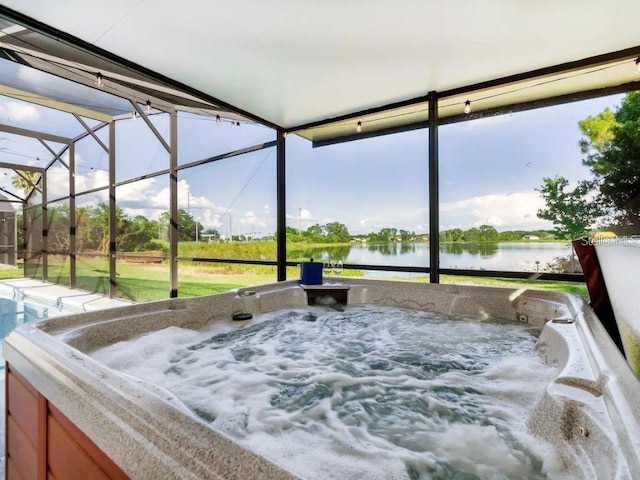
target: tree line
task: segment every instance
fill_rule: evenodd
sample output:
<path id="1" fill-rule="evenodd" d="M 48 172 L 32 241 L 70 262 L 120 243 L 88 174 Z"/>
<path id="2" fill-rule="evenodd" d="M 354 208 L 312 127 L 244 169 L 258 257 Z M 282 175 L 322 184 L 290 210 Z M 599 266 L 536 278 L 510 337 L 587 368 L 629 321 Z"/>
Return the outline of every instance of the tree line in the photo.
<path id="1" fill-rule="evenodd" d="M 333 222 L 326 225 L 316 224 L 303 231 L 292 227 L 287 227 L 287 241 L 295 243 L 345 243 L 353 241 L 365 242 L 371 244 L 387 244 L 397 242 L 403 243 L 418 242 L 425 242 L 429 240 L 429 234 L 418 234 L 414 231 L 385 227 L 376 232 L 372 232 L 367 234 L 351 235 L 344 224 L 337 222 Z M 453 242 L 466 242 L 473 243 L 515 241 L 530 239 L 549 240 L 556 239 L 554 232 L 550 230 L 535 230 L 531 231 L 519 230 L 511 230 L 499 232 L 494 226 L 484 224 L 478 227 L 474 227 L 464 230 L 460 228 L 451 229 L 440 232 L 440 241 L 448 243 Z"/>
<path id="2" fill-rule="evenodd" d="M 331 222 L 324 225 L 316 224 L 302 230 L 287 226 L 287 241 L 293 243 L 326 244 L 343 244 L 357 241 L 374 245 L 397 243 L 428 242 L 429 234 L 417 234 L 413 231 L 388 227 L 364 235 L 352 235 L 344 224 L 337 222 Z M 115 211 L 116 229 L 116 250 L 122 252 L 162 251 L 167 254 L 170 219 L 169 212 L 163 212 L 157 221 L 141 215 L 131 216 L 126 214 L 122 208 L 116 207 Z M 76 251 L 109 252 L 109 205 L 105 202 L 98 202 L 93 205 L 76 207 Z M 467 229 L 454 228 L 440 232 L 440 241 L 444 243 L 493 243 L 528 239 L 552 240 L 556 237 L 553 231 L 545 230 L 526 231 L 522 230 L 498 231 L 491 224 Z M 49 206 L 47 212 L 48 249 L 53 252 L 69 251 L 69 205 L 61 206 Z M 219 232 L 213 228 L 205 228 L 187 211 L 178 209 L 178 242 L 192 242 L 197 240 L 215 241 L 220 240 Z M 37 237 L 42 226 L 41 219 L 41 209 L 37 207 L 27 211 L 32 213 L 29 230 L 33 229 Z M 18 246 L 23 245 L 22 229 L 18 228 Z M 242 236 L 234 236 L 234 241 L 243 241 L 249 239 Z M 22 215 L 18 215 L 18 224 L 22 225 Z M 265 240 L 276 239 L 275 235 Z"/>
<path id="3" fill-rule="evenodd" d="M 153 220 L 141 215 L 129 216 L 119 206 L 115 208 L 116 231 L 116 250 L 124 252 L 139 252 L 153 250 L 167 251 L 170 220 L 169 212 L 163 212 L 158 220 Z M 76 207 L 76 250 L 83 251 L 109 252 L 109 204 L 105 202 L 98 202 L 94 205 Z M 69 247 L 69 205 L 49 206 L 47 210 L 47 222 L 48 250 L 53 251 L 66 251 Z M 194 241 L 204 235 L 214 238 L 219 238 L 218 230 L 210 228 L 206 229 L 185 210 L 178 209 L 178 241 Z M 41 210 L 36 208 L 28 211 L 34 212 L 30 223 L 36 231 L 42 226 Z M 19 245 L 23 244 L 19 238 Z"/>

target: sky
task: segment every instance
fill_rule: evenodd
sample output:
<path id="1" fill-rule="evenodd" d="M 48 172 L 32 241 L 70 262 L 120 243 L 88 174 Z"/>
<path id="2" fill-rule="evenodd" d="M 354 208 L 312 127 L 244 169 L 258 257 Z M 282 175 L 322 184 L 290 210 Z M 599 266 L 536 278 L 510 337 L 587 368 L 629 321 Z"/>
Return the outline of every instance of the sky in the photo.
<path id="1" fill-rule="evenodd" d="M 543 178 L 561 174 L 574 183 L 590 174 L 581 163 L 578 121 L 620 103 L 621 95 L 602 98 L 443 126 L 439 128 L 441 229 L 468 228 L 488 223 L 500 230 L 552 228 L 551 223 L 538 219 L 535 212 L 544 205 L 534 188 L 541 186 Z M 287 225 L 305 229 L 312 225 L 337 221 L 345 224 L 352 234 L 365 234 L 388 226 L 420 233 L 428 231 L 428 133 L 426 129 L 315 148 L 306 140 L 291 134 L 287 138 Z M 205 228 L 217 228 L 224 235 L 248 234 L 258 237 L 276 232 L 276 151 L 270 148 L 178 172 L 179 207 L 189 211 Z M 218 125 L 213 118 L 178 112 L 178 156 L 180 165 L 276 139 L 273 129 L 244 123 L 239 130 L 226 121 Z M 123 181 L 168 168 L 168 154 L 142 120 L 124 119 L 116 123 L 116 181 Z M 72 116 L 10 98 L 0 96 L 0 123 L 75 137 L 84 130 Z M 76 145 L 76 188 L 78 206 L 107 200 L 106 190 L 82 196 L 81 191 L 108 186 L 108 154 L 89 136 Z M 117 187 L 116 200 L 128 215 L 156 219 L 169 208 L 169 183 L 168 174 Z M 0 133 L 0 162 L 45 166 L 52 157 L 36 140 Z M 48 171 L 49 199 L 68 195 L 68 171 L 58 162 Z M 167 141 L 170 119 L 165 113 L 150 118 Z M 0 187 L 10 188 L 11 170 L 0 169 Z M 101 130 L 99 136 L 106 144 L 107 128 Z M 56 151 L 61 146 L 50 144 Z"/>

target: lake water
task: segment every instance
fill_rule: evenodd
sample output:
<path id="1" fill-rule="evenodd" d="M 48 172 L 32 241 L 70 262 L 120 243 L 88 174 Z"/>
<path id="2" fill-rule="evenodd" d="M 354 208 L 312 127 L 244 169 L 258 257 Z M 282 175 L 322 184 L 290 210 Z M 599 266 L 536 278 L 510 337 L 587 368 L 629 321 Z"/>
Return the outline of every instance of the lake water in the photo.
<path id="1" fill-rule="evenodd" d="M 446 243 L 440 245 L 440 268 L 500 270 L 507 271 L 550 271 L 548 264 L 553 263 L 556 257 L 568 257 L 571 253 L 570 243 L 565 242 L 503 242 L 499 243 Z M 290 245 L 290 258 L 313 258 L 317 261 L 333 260 L 351 264 L 388 265 L 399 266 L 429 266 L 429 243 L 391 243 L 372 245 L 355 245 L 335 247 L 324 247 L 302 250 L 297 250 L 294 245 Z"/>

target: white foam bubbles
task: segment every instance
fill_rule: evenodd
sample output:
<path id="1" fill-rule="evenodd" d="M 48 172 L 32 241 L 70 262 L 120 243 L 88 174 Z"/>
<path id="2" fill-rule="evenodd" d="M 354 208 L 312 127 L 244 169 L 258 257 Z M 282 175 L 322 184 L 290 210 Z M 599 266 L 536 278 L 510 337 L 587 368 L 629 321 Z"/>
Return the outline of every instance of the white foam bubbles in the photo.
<path id="1" fill-rule="evenodd" d="M 259 316 L 245 326 L 211 326 L 198 332 L 174 327 L 109 346 L 92 353 L 94 358 L 117 370 L 144 378 L 170 390 L 208 424 L 234 437 L 237 441 L 306 478 L 382 479 L 395 478 L 522 478 L 539 479 L 562 473 L 562 465 L 549 447 L 526 433 L 525 419 L 555 372 L 541 363 L 534 354 L 535 332 L 527 326 L 386 307 L 356 306 L 342 311 L 327 307 L 311 307 L 307 310 L 287 310 Z"/>

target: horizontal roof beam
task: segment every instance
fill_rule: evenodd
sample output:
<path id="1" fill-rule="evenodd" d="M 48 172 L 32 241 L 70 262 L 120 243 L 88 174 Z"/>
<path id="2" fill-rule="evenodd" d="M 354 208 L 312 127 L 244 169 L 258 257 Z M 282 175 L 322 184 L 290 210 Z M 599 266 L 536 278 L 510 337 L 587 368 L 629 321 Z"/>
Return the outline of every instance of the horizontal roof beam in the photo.
<path id="1" fill-rule="evenodd" d="M 107 114 L 83 107 L 49 98 L 44 96 L 0 84 L 0 95 L 2 95 L 31 103 L 50 108 L 94 119 L 105 122 L 109 122 L 112 118 Z"/>
<path id="2" fill-rule="evenodd" d="M 26 171 L 36 172 L 42 174 L 44 171 L 44 169 L 40 167 L 36 167 L 25 165 L 16 164 L 14 163 L 0 162 L 0 168 L 5 168 L 13 170 L 17 170 Z"/>
<path id="3" fill-rule="evenodd" d="M 64 137 L 41 132 L 8 125 L 0 124 L 0 131 L 12 134 L 38 139 L 46 140 L 58 143 L 64 144 L 68 144 L 72 142 L 72 139 Z"/>

